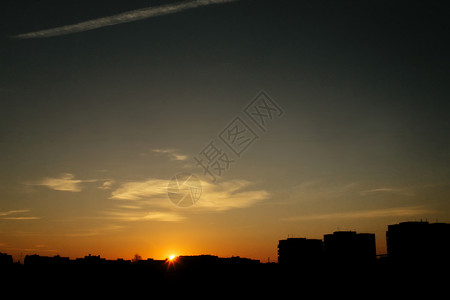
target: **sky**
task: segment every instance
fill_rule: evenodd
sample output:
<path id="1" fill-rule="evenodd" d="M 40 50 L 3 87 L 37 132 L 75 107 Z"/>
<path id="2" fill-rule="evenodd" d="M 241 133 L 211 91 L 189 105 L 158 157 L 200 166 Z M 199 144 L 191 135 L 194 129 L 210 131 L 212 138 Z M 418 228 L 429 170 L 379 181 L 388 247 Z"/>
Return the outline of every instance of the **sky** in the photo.
<path id="1" fill-rule="evenodd" d="M 276 262 L 278 240 L 290 237 L 320 238 L 339 229 L 376 233 L 377 254 L 386 254 L 386 225 L 415 220 L 450 222 L 450 107 L 449 10 L 443 1 L 289 1 L 285 0 L 115 1 L 5 1 L 1 3 L 0 19 L 0 252 L 12 253 L 16 260 L 30 254 L 82 257 L 90 253 L 112 259 L 132 257 L 136 252 L 144 258 L 164 259 L 170 255 L 212 254 L 225 257 L 238 256 Z"/>

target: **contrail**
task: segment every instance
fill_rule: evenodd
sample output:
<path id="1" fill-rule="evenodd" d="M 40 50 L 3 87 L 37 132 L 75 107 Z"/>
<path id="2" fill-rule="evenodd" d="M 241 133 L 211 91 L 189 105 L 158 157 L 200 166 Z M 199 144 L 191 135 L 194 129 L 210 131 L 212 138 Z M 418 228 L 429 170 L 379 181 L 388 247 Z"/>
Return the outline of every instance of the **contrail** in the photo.
<path id="1" fill-rule="evenodd" d="M 175 13 L 194 8 L 216 4 L 238 1 L 239 0 L 192 0 L 174 4 L 163 5 L 155 7 L 149 7 L 130 11 L 106 17 L 91 20 L 69 25 L 16 35 L 15 38 L 23 39 L 38 38 L 45 38 L 58 36 L 76 33 L 100 28 L 110 26 L 136 21 L 153 17 L 161 16 Z"/>

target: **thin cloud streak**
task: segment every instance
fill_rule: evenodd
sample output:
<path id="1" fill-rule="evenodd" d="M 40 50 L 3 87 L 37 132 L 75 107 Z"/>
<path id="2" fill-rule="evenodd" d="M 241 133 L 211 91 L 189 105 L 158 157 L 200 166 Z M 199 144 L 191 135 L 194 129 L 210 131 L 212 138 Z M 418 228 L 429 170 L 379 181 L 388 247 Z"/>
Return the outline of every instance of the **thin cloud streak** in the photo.
<path id="1" fill-rule="evenodd" d="M 378 188 L 367 190 L 362 191 L 359 193 L 363 196 L 376 193 L 392 193 L 400 195 L 409 196 L 414 196 L 414 193 L 404 188 L 392 188 L 380 187 L 382 188 Z"/>
<path id="2" fill-rule="evenodd" d="M 318 214 L 314 215 L 298 216 L 282 218 L 283 221 L 298 221 L 321 220 L 335 219 L 338 218 L 342 219 L 365 218 L 395 217 L 407 217 L 418 216 L 430 213 L 434 213 L 434 211 L 423 207 L 424 206 L 412 206 L 408 207 L 398 207 L 394 208 L 378 209 L 362 211 L 357 211 L 337 213 Z"/>
<path id="3" fill-rule="evenodd" d="M 32 216 L 25 216 L 21 214 L 26 213 L 27 213 L 31 211 L 32 210 L 26 209 L 24 210 L 13 210 L 2 212 L 0 212 L 0 219 L 5 220 L 33 220 L 40 219 L 40 217 Z"/>
<path id="4" fill-rule="evenodd" d="M 188 156 L 177 153 L 177 150 L 173 149 L 152 149 L 152 151 L 156 153 L 160 153 L 168 155 L 171 160 L 179 161 L 183 161 L 188 159 Z"/>
<path id="5" fill-rule="evenodd" d="M 193 208 L 193 209 L 219 211 L 225 211 L 230 209 L 243 208 L 249 207 L 257 204 L 270 197 L 270 193 L 265 190 L 249 190 L 252 184 L 252 183 L 246 180 L 231 180 L 213 184 L 202 180 L 202 190 L 203 188 L 202 196 Z"/>
<path id="6" fill-rule="evenodd" d="M 43 179 L 33 182 L 29 183 L 25 183 L 26 185 L 37 186 L 44 186 L 52 190 L 58 191 L 75 192 L 81 192 L 84 188 L 82 184 L 85 183 L 92 183 L 102 181 L 104 181 L 100 189 L 110 189 L 115 181 L 110 179 L 75 179 L 74 175 L 70 173 L 64 173 L 57 177 L 44 177 Z"/>
<path id="7" fill-rule="evenodd" d="M 146 212 L 126 211 L 106 211 L 102 214 L 104 214 L 106 219 L 117 221 L 133 222 L 138 221 L 154 221 L 173 222 L 177 222 L 182 221 L 186 218 L 175 212 L 150 211 Z"/>
<path id="8" fill-rule="evenodd" d="M 8 220 L 33 220 L 40 219 L 40 217 L 6 217 L 1 219 Z"/>
<path id="9" fill-rule="evenodd" d="M 65 234 L 66 237 L 85 237 L 96 236 L 111 232 L 120 231 L 124 229 L 124 226 L 112 224 L 108 225 L 107 225 L 95 228 L 91 228 L 86 230 L 82 230 L 68 233 Z"/>
<path id="10" fill-rule="evenodd" d="M 77 33 L 110 26 L 137 21 L 149 18 L 167 15 L 176 13 L 191 9 L 214 4 L 218 4 L 237 1 L 238 0 L 195 0 L 193 1 L 186 1 L 184 2 L 140 9 L 135 10 L 106 17 L 86 21 L 75 24 L 37 31 L 16 35 L 15 38 L 23 39 L 38 38 L 45 38 Z"/>
<path id="11" fill-rule="evenodd" d="M 123 184 L 118 188 L 116 190 L 112 191 L 110 199 L 121 200 L 141 200 L 152 197 L 164 195 L 167 193 L 167 189 L 168 181 L 160 179 L 149 179 L 145 181 L 128 182 Z"/>
<path id="12" fill-rule="evenodd" d="M 5 216 L 13 214 L 22 213 L 28 212 L 31 211 L 27 209 L 25 210 L 13 210 L 2 212 L 0 212 L 0 216 Z"/>

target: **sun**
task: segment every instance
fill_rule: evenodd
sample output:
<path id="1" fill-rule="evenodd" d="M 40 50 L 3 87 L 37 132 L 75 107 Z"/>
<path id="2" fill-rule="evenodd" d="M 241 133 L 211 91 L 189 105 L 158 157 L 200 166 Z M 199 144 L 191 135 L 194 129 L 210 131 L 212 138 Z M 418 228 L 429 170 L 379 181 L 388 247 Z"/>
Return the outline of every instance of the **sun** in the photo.
<path id="1" fill-rule="evenodd" d="M 169 260 L 172 261 L 176 258 L 176 255 L 173 255 L 173 254 L 169 256 Z"/>

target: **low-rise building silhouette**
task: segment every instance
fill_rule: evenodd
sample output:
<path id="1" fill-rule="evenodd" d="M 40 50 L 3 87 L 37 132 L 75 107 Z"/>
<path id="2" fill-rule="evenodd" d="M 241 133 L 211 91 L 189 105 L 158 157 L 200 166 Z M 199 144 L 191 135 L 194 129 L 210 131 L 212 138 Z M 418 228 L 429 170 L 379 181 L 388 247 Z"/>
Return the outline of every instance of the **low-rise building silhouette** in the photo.
<path id="1" fill-rule="evenodd" d="M 98 265 L 107 263 L 106 259 L 105 258 L 101 258 L 100 255 L 94 255 L 88 254 L 90 255 L 83 257 L 85 258 L 77 258 L 76 261 L 82 264 L 93 265 Z"/>
<path id="2" fill-rule="evenodd" d="M 62 257 L 58 255 L 52 257 L 46 256 L 42 256 L 35 254 L 31 255 L 26 255 L 24 260 L 24 264 L 28 266 L 57 266 L 68 265 L 71 261 L 69 257 Z"/>
<path id="3" fill-rule="evenodd" d="M 228 258 L 224 258 L 213 255 L 206 255 L 205 254 L 201 255 L 177 256 L 176 261 L 186 265 L 192 264 L 193 265 L 211 266 L 216 265 L 216 266 L 221 265 L 239 265 L 258 264 L 261 262 L 258 260 L 247 258 L 242 258 L 238 256 L 233 256 Z"/>
<path id="4" fill-rule="evenodd" d="M 449 263 L 450 259 L 450 224 L 446 223 L 429 223 L 424 221 L 404 222 L 397 224 L 389 225 L 386 234 L 388 258 L 393 261 L 406 263 L 410 262 L 431 263 L 429 262 L 442 263 L 444 262 Z"/>

